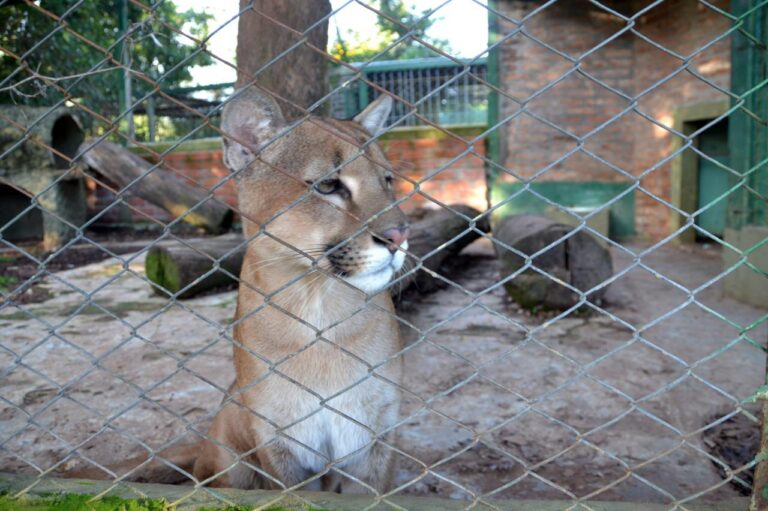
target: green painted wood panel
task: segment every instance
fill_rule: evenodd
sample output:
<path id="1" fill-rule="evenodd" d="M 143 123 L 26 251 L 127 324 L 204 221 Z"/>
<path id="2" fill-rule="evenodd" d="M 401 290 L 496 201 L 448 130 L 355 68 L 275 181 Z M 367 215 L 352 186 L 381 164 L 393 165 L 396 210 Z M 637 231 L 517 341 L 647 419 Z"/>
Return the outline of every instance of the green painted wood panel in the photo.
<path id="1" fill-rule="evenodd" d="M 732 98 L 732 105 L 739 107 L 729 118 L 729 142 L 732 168 L 742 177 L 733 177 L 730 183 L 742 185 L 730 196 L 728 203 L 727 226 L 734 229 L 740 229 L 747 225 L 768 225 L 766 198 L 768 191 L 768 52 L 765 47 L 768 43 L 768 3 L 764 0 L 733 0 L 731 6 L 737 28 L 732 38 L 732 53 L 731 90 L 736 96 Z"/>
<path id="2" fill-rule="evenodd" d="M 719 199 L 729 190 L 729 171 L 717 164 L 729 166 L 730 162 L 728 144 L 728 128 L 727 121 L 722 121 L 708 129 L 698 137 L 698 148 L 705 155 L 716 160 L 712 161 L 700 156 L 698 172 L 698 200 L 697 209 L 708 208 L 697 216 L 695 223 L 712 234 L 722 237 L 726 226 L 727 206 L 727 198 Z"/>
<path id="3" fill-rule="evenodd" d="M 493 213 L 495 220 L 511 215 L 524 213 L 543 214 L 552 207 L 543 197 L 567 209 L 586 209 L 609 208 L 609 238 L 616 240 L 625 239 L 635 235 L 635 191 L 627 191 L 632 188 L 632 184 L 628 182 L 577 181 L 551 181 L 531 183 L 528 189 L 524 189 L 524 183 L 506 183 L 498 181 L 492 184 L 490 192 L 492 205 L 496 206 L 502 203 Z M 607 203 L 620 195 L 620 198 L 608 206 Z"/>

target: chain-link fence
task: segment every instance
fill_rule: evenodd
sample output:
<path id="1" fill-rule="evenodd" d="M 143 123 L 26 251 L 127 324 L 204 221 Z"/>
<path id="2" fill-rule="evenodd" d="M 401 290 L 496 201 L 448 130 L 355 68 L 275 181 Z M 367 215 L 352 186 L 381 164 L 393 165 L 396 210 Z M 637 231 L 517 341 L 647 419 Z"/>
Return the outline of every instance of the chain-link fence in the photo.
<path id="1" fill-rule="evenodd" d="M 766 480 L 760 447 L 760 389 L 766 374 L 768 255 L 766 147 L 766 1 L 429 1 L 414 9 L 400 2 L 244 2 L 222 21 L 168 3 L 124 0 L 112 3 L 0 1 L 6 28 L 0 30 L 0 269 L 0 451 L 4 505 L 13 507 L 32 495 L 53 506 L 82 493 L 81 505 L 110 496 L 164 498 L 169 504 L 314 509 L 555 509 L 742 509 L 749 503 L 762 510 Z M 329 24 L 351 10 L 373 16 L 384 35 L 380 46 L 350 63 L 350 42 L 328 46 Z M 189 69 L 215 65 L 237 71 L 238 88 L 221 102 L 167 93 L 192 79 Z M 471 94 L 488 119 L 458 122 L 440 115 Z M 216 36 L 239 24 L 237 62 L 210 49 Z M 155 144 L 157 109 L 185 120 L 163 128 L 171 143 Z M 469 56 L 460 41 L 488 27 L 488 44 Z M 432 39 L 429 27 L 439 18 L 454 24 L 453 40 Z M 416 55 L 420 59 L 398 71 L 379 67 Z M 424 83 L 405 77 L 450 69 Z M 343 106 L 351 121 L 326 117 Z M 154 488 L 134 481 L 181 484 Z M 76 485 L 66 478 L 105 480 Z M 480 14 L 482 27 L 464 26 Z M 227 488 L 267 490 L 233 494 Z"/>

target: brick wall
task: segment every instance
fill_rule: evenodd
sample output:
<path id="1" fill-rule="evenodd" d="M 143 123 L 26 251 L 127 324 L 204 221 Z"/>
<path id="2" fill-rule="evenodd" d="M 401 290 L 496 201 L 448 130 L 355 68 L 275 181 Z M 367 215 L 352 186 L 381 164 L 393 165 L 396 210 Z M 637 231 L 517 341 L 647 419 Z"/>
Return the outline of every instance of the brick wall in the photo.
<path id="1" fill-rule="evenodd" d="M 483 211 L 487 208 L 485 171 L 484 166 L 485 146 L 484 140 L 477 141 L 470 146 L 469 141 L 477 137 L 484 129 L 454 129 L 449 133 L 430 128 L 417 128 L 405 130 L 399 130 L 383 136 L 384 149 L 394 168 L 404 178 L 397 180 L 398 196 L 412 195 L 401 206 L 407 212 L 419 207 L 438 208 L 438 202 L 446 204 L 457 203 L 467 204 Z"/>
<path id="2" fill-rule="evenodd" d="M 471 149 L 475 154 L 460 155 L 468 150 L 470 141 L 483 131 L 478 128 L 455 129 L 449 133 L 429 128 L 415 128 L 395 131 L 383 137 L 382 144 L 388 157 L 393 163 L 395 173 L 402 177 L 396 180 L 399 197 L 410 195 L 401 206 L 406 212 L 421 207 L 439 207 L 436 202 L 468 204 L 480 210 L 486 210 L 486 188 L 484 166 L 485 145 L 483 141 L 476 142 Z M 216 197 L 236 207 L 237 201 L 235 183 L 228 179 L 229 173 L 222 163 L 219 140 L 203 140 L 182 144 L 178 149 L 164 157 L 164 166 L 192 185 L 212 189 L 222 180 L 226 181 L 215 193 Z M 170 214 L 138 197 L 128 195 L 125 200 L 130 206 L 120 205 L 105 209 L 115 201 L 115 194 L 91 179 L 88 184 L 89 195 L 88 204 L 91 217 L 99 214 L 98 224 L 166 223 L 172 219 Z M 158 146 L 155 151 L 161 151 L 165 148 Z M 154 162 L 155 158 L 147 157 Z"/>
<path id="3" fill-rule="evenodd" d="M 714 44 L 691 61 L 689 70 L 674 74 L 683 62 L 632 33 L 616 35 L 626 24 L 619 18 L 597 8 L 586 0 L 571 0 L 550 6 L 525 21 L 524 30 L 502 43 L 499 50 L 499 81 L 502 92 L 499 109 L 500 120 L 511 119 L 501 128 L 500 145 L 502 164 L 510 171 L 499 176 L 503 183 L 534 178 L 544 181 L 623 181 L 658 166 L 639 181 L 643 187 L 667 201 L 670 195 L 670 163 L 662 161 L 670 154 L 673 135 L 657 124 L 673 127 L 673 108 L 684 105 L 726 99 L 724 94 L 695 76 L 692 71 L 722 87 L 729 87 L 730 42 L 727 38 Z M 729 20 L 695 0 L 670 0 L 650 10 L 638 19 L 636 31 L 656 43 L 684 57 L 729 29 Z M 644 192 L 636 192 L 636 230 L 642 235 L 657 239 L 669 233 L 670 210 Z M 520 20 L 540 6 L 541 2 L 498 0 L 497 8 L 512 20 Z M 610 2 L 611 7 L 631 16 L 650 3 L 646 0 Z M 508 20 L 499 20 L 499 32 L 502 38 L 520 26 Z M 713 1 L 714 5 L 727 10 L 728 1 Z M 576 61 L 581 69 L 592 76 L 593 80 L 578 72 Z M 655 82 L 667 79 L 663 84 L 649 91 Z"/>

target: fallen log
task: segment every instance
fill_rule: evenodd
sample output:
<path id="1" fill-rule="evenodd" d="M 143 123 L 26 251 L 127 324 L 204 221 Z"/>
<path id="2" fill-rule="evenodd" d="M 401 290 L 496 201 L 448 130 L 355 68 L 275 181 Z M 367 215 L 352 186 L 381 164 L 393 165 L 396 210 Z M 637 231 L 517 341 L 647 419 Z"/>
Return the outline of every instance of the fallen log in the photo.
<path id="1" fill-rule="evenodd" d="M 172 293 L 180 293 L 179 298 L 188 298 L 207 290 L 236 282 L 230 275 L 239 276 L 245 250 L 242 235 L 232 234 L 218 237 L 160 243 L 151 248 L 146 257 L 145 265 L 147 277 L 158 286 L 157 291 L 163 293 L 162 288 Z M 442 264 L 480 235 L 475 231 L 466 232 L 469 228 L 469 222 L 452 211 L 442 209 L 425 213 L 412 222 L 408 253 L 417 258 L 430 255 L 422 260 L 422 268 L 411 273 L 402 280 L 402 284 L 393 287 L 401 290 L 413 284 L 420 292 L 429 292 L 444 284 L 440 279 L 434 278 L 430 272 L 437 272 Z M 470 218 L 477 217 L 481 212 L 467 206 L 455 205 L 450 207 Z M 476 223 L 477 229 L 487 233 L 488 222 L 484 217 Z M 214 268 L 214 261 L 226 256 L 219 264 L 223 270 L 210 271 Z M 409 256 L 411 266 L 419 263 Z"/>
<path id="2" fill-rule="evenodd" d="M 245 252 L 243 236 L 233 233 L 216 237 L 161 243 L 152 247 L 146 256 L 145 271 L 149 280 L 159 286 L 154 288 L 158 294 L 164 294 L 164 290 L 171 293 L 178 294 L 178 298 L 188 298 L 208 290 L 233 283 L 239 275 Z"/>
<path id="3" fill-rule="evenodd" d="M 233 219 L 233 211 L 222 202 L 212 199 L 205 200 L 208 194 L 205 189 L 191 186 L 175 177 L 172 172 L 160 166 L 153 168 L 152 164 L 122 147 L 103 140 L 92 147 L 93 141 L 87 141 L 79 147 L 86 165 L 122 189 L 127 188 L 128 193 L 139 197 L 167 211 L 173 215 L 194 226 L 203 228 L 209 233 L 219 233 L 227 231 L 231 226 Z"/>
<path id="4" fill-rule="evenodd" d="M 523 268 L 526 263 L 525 256 L 532 256 L 552 244 L 551 248 L 532 258 L 531 265 L 551 275 L 547 276 L 528 267 L 503 285 L 510 297 L 523 307 L 529 309 L 566 309 L 578 303 L 580 295 L 552 278 L 553 277 L 584 293 L 613 276 L 611 253 L 591 235 L 581 230 L 566 239 L 560 240 L 575 228 L 535 215 L 518 215 L 505 218 L 494 228 L 493 238 L 515 250 L 508 249 L 498 243 L 493 243 L 501 264 L 501 277 L 505 278 Z M 587 300 L 598 305 L 608 288 L 604 286 L 587 294 Z"/>
<path id="5" fill-rule="evenodd" d="M 432 275 L 438 274 L 442 265 L 479 237 L 478 231 L 485 232 L 490 231 L 487 216 L 478 219 L 474 229 L 470 229 L 470 223 L 453 211 L 455 211 L 469 218 L 477 218 L 481 212 L 467 205 L 450 205 L 451 210 L 442 208 L 426 212 L 421 218 L 411 220 L 411 233 L 409 241 L 407 265 L 415 265 L 421 260 L 421 269 L 411 273 L 403 279 L 399 287 L 404 290 L 412 285 L 421 293 L 428 293 L 447 285 L 445 281 Z"/>

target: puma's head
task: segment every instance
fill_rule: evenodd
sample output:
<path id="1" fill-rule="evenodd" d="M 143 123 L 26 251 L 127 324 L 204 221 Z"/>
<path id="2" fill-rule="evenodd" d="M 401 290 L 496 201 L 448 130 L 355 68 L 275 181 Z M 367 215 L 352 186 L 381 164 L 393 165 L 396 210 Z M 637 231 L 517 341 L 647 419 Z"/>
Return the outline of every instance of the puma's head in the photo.
<path id="1" fill-rule="evenodd" d="M 279 267 L 305 272 L 315 261 L 318 267 L 341 278 L 366 293 L 373 294 L 384 288 L 404 261 L 408 233 L 407 218 L 395 204 L 391 168 L 379 146 L 370 140 L 382 129 L 391 109 L 393 99 L 383 94 L 350 122 L 311 116 L 289 126 L 276 103 L 267 93 L 252 86 L 236 92 L 224 108 L 222 119 L 225 164 L 237 177 L 239 205 L 247 238 L 252 239 L 264 228 L 259 238 L 273 240 L 259 246 L 269 246 L 269 252 L 257 253 L 260 259 L 285 257 Z"/>

